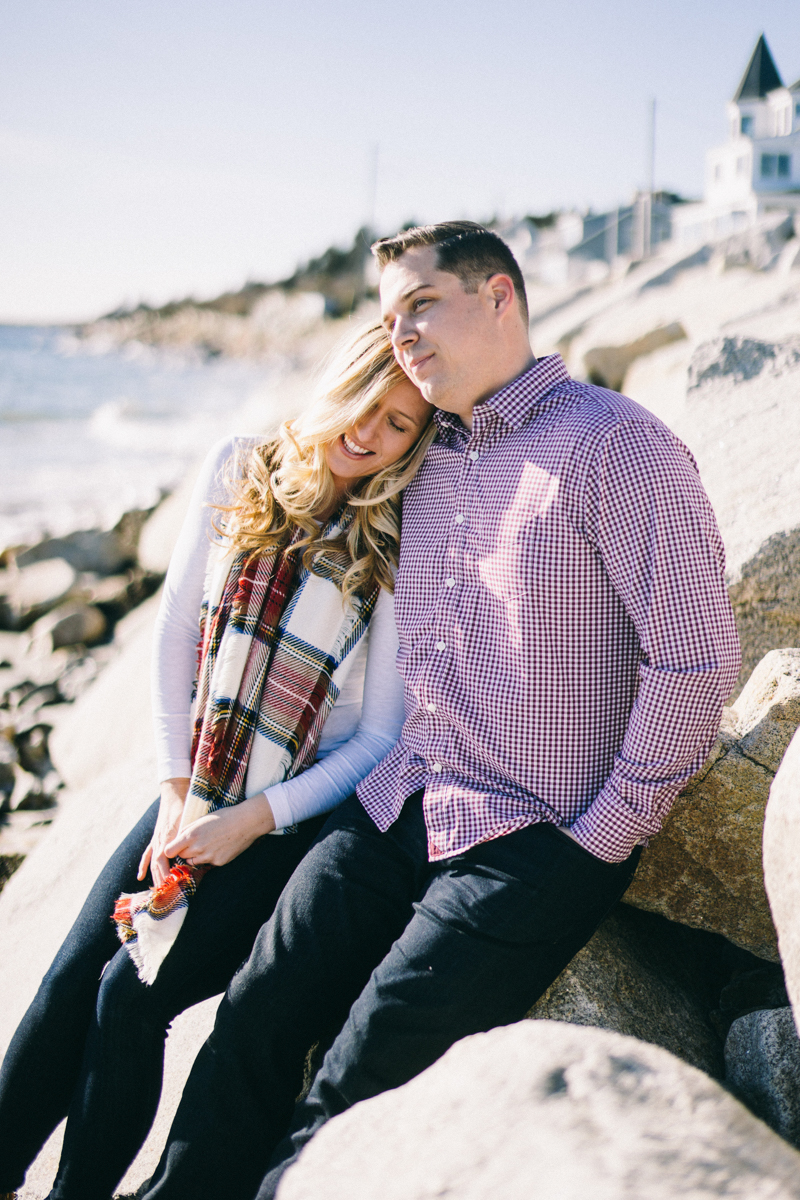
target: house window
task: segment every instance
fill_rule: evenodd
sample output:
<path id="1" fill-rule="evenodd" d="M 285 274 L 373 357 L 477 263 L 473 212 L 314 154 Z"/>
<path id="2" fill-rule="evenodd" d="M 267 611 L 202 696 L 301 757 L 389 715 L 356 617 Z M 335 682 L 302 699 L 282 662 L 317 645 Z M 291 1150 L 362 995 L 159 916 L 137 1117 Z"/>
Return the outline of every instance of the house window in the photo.
<path id="1" fill-rule="evenodd" d="M 775 177 L 777 168 L 777 155 L 762 154 L 761 159 L 761 174 L 762 178 Z"/>
<path id="2" fill-rule="evenodd" d="M 740 128 L 740 133 L 745 136 L 752 136 L 753 116 L 744 115 L 741 117 Z"/>
<path id="3" fill-rule="evenodd" d="M 719 181 L 722 177 L 722 168 L 721 164 L 715 164 L 714 169 L 714 180 Z"/>
<path id="4" fill-rule="evenodd" d="M 796 118 L 800 118 L 800 102 L 795 103 L 795 114 Z"/>
<path id="5" fill-rule="evenodd" d="M 791 174 L 791 155 L 779 155 L 777 158 L 777 173 L 779 178 L 790 178 Z"/>
<path id="6" fill-rule="evenodd" d="M 739 156 L 736 161 L 736 175 L 746 175 L 748 167 L 748 160 L 747 156 Z"/>

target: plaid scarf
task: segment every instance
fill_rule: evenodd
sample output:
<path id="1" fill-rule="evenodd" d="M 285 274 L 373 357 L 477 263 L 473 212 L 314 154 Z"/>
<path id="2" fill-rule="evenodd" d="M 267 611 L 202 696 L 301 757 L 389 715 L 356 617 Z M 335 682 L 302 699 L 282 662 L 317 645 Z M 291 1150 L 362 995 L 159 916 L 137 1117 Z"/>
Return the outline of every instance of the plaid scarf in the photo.
<path id="1" fill-rule="evenodd" d="M 259 555 L 229 551 L 212 559 L 201 615 L 198 679 L 193 710 L 192 773 L 180 828 L 218 809 L 230 806 L 302 771 L 314 761 L 322 730 L 354 659 L 351 653 L 366 629 L 379 593 L 377 587 L 367 599 L 342 602 L 341 582 L 349 561 L 341 555 L 318 553 L 309 572 L 292 548 L 303 532 L 296 530 L 285 550 Z M 118 898 L 113 915 L 119 936 L 133 958 L 142 981 L 151 984 L 180 930 L 188 904 L 209 865 L 193 866 L 178 857 L 161 887 Z M 345 523 L 333 521 L 326 531 L 327 538 L 341 533 Z"/>

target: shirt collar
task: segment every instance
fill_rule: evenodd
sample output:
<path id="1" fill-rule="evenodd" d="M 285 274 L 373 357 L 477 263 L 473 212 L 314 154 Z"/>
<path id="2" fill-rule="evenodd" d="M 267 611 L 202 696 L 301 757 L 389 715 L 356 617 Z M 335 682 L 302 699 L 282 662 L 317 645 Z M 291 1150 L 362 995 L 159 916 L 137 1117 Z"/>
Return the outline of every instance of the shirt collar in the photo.
<path id="1" fill-rule="evenodd" d="M 570 378 L 560 354 L 554 354 L 535 361 L 531 367 L 504 386 L 498 392 L 476 405 L 473 411 L 473 419 L 478 418 L 478 424 L 483 424 L 492 412 L 513 429 L 521 427 L 544 397 L 556 384 L 568 382 Z M 455 433 L 468 434 L 459 417 L 438 409 L 434 415 L 439 431 L 447 440 Z"/>

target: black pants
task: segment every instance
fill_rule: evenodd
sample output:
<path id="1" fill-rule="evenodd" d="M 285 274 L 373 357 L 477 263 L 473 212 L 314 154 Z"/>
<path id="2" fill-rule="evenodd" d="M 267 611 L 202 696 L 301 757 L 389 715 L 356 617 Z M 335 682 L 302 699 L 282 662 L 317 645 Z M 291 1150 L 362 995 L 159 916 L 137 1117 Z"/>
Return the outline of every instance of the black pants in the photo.
<path id="1" fill-rule="evenodd" d="M 0 1192 L 20 1188 L 25 1172 L 55 1127 L 69 1113 L 63 1153 L 51 1200 L 108 1200 L 148 1134 L 160 1097 L 166 1029 L 173 1018 L 188 1007 L 225 990 L 234 973 L 249 954 L 259 929 L 273 910 L 279 894 L 325 818 L 305 822 L 295 835 L 263 837 L 231 863 L 208 872 L 192 901 L 178 939 L 164 961 L 152 987 L 141 984 L 127 952 L 120 946 L 110 915 L 119 892 L 142 890 L 135 877 L 140 858 L 152 835 L 158 810 L 156 801 L 105 866 L 13 1038 L 0 1071 Z"/>
<path id="2" fill-rule="evenodd" d="M 537 824 L 430 865 L 420 792 L 407 801 L 396 824 L 381 834 L 353 796 L 335 812 L 291 879 L 241 971 L 236 974 L 219 1009 L 214 1031 L 196 1058 L 163 1157 L 151 1181 L 146 1200 L 265 1200 L 273 1196 L 282 1172 L 322 1123 L 356 1102 L 402 1084 L 427 1067 L 460 1037 L 521 1019 L 592 933 L 629 884 L 639 857 L 638 848 L 624 864 L 606 865 L 549 824 Z M 308 1097 L 294 1108 L 308 1045 L 335 1037 Z"/>

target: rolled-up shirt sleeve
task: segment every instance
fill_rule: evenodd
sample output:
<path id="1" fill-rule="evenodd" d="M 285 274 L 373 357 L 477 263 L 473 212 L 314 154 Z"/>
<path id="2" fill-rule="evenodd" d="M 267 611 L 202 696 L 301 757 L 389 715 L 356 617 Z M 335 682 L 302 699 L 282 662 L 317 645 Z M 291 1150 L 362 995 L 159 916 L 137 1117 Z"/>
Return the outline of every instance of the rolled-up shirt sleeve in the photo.
<path id="1" fill-rule="evenodd" d="M 724 577 L 724 550 L 713 512 L 690 453 L 666 428 L 641 421 L 622 421 L 601 441 L 586 490 L 585 529 L 636 629 L 641 648 L 638 691 L 623 740 L 609 776 L 595 800 L 571 828 L 583 848 L 609 862 L 623 861 L 636 845 L 658 832 L 675 798 L 690 777 L 702 766 L 718 733 L 723 706 L 735 683 L 742 658 Z"/>

